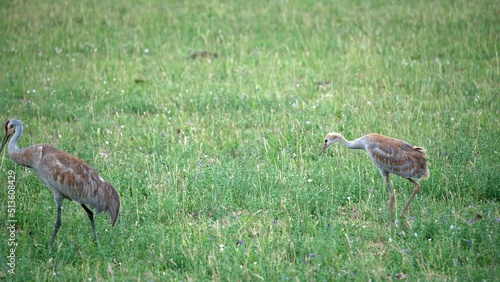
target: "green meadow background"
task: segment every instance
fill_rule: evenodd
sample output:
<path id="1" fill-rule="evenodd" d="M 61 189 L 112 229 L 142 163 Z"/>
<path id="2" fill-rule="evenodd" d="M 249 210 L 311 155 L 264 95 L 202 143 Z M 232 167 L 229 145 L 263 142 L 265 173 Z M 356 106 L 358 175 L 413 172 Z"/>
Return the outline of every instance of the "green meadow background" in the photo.
<path id="1" fill-rule="evenodd" d="M 96 245 L 88 218 L 80 206 L 65 200 L 61 227 L 52 249 L 48 245 L 57 214 L 53 196 L 33 171 L 14 164 L 3 150 L 0 159 L 0 204 L 2 227 L 0 231 L 0 281 L 277 281 L 499 281 L 500 273 L 500 124 L 499 65 L 500 1 L 349 1 L 310 0 L 302 1 L 152 1 L 0 0 L 0 117 L 2 124 L 12 117 L 22 119 L 25 128 L 20 147 L 48 142 L 85 160 L 116 188 L 121 197 L 121 214 L 115 227 L 110 227 L 108 214 L 95 217 L 100 240 Z M 428 149 L 431 174 L 405 216 L 394 225 L 389 218 L 388 193 L 382 178 L 365 152 L 349 150 L 337 144 L 318 157 L 325 136 L 330 131 L 340 132 L 351 140 L 375 131 Z M 10 169 L 16 173 L 16 274 L 9 274 L 7 214 L 7 176 Z M 399 176 L 391 176 L 396 193 L 396 211 L 401 212 L 414 186 Z"/>

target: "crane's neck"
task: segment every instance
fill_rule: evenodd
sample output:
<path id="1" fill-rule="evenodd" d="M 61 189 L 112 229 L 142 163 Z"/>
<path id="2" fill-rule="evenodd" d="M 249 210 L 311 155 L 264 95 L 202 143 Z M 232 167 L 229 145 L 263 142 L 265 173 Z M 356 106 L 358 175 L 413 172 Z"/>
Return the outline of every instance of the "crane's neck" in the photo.
<path id="1" fill-rule="evenodd" d="M 364 136 L 352 141 L 346 140 L 343 136 L 339 136 L 341 141 L 347 148 L 352 149 L 365 149 L 365 136 Z"/>
<path id="2" fill-rule="evenodd" d="M 8 145 L 8 152 L 9 156 L 19 151 L 18 144 L 20 138 L 23 132 L 23 127 L 21 126 L 17 126 L 15 130 L 15 132 Z"/>
<path id="3" fill-rule="evenodd" d="M 16 163 L 23 166 L 32 168 L 36 168 L 38 164 L 39 160 L 41 156 L 37 151 L 36 146 L 33 146 L 25 148 L 19 149 L 18 144 L 20 138 L 23 132 L 22 123 L 21 125 L 17 124 L 15 130 L 15 132 L 10 141 L 8 145 L 8 154 L 11 159 Z"/>

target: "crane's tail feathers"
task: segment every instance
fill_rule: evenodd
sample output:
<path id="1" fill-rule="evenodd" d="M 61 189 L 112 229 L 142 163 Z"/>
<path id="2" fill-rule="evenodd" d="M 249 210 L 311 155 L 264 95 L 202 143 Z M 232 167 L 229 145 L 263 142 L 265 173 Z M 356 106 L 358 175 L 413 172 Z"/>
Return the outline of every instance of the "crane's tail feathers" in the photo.
<path id="1" fill-rule="evenodd" d="M 428 167 L 429 165 L 426 160 L 430 157 L 427 155 L 427 151 L 425 148 L 421 147 L 416 147 L 415 145 L 414 149 L 420 153 L 421 153 L 425 161 L 422 162 L 423 168 L 425 172 L 419 179 L 424 180 L 428 179 L 430 176 L 430 172 Z"/>
<path id="2" fill-rule="evenodd" d="M 423 180 L 427 180 L 430 176 L 430 172 L 428 168 L 429 167 L 426 167 L 426 171 L 422 177 L 420 178 Z"/>
<path id="3" fill-rule="evenodd" d="M 424 158 L 426 159 L 428 158 L 427 151 L 425 148 L 421 147 L 419 147 L 415 146 L 414 149 L 419 152 L 423 154 Z"/>
<path id="4" fill-rule="evenodd" d="M 108 210 L 110 214 L 111 221 L 111 225 L 114 226 L 119 216 L 120 204 L 120 200 L 119 196 L 117 192 L 114 188 L 111 187 L 110 199 L 109 203 Z"/>
<path id="5" fill-rule="evenodd" d="M 105 207 L 104 211 L 109 213 L 110 215 L 110 221 L 112 226 L 114 226 L 119 216 L 120 204 L 120 199 L 119 195 L 116 190 L 112 187 L 112 185 L 104 181 L 102 186 L 101 186 L 104 193 L 104 204 L 106 205 L 101 207 Z"/>

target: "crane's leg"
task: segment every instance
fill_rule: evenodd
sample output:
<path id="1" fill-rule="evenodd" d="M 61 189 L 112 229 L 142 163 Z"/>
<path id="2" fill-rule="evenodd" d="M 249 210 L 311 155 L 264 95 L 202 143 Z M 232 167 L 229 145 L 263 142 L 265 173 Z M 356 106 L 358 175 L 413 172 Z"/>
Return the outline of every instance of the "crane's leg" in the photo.
<path id="1" fill-rule="evenodd" d="M 89 209 L 83 204 L 80 205 L 85 209 L 85 210 L 87 214 L 89 219 L 90 219 L 91 225 L 95 236 L 96 242 L 98 239 L 97 233 L 96 231 L 94 221 L 93 212 Z"/>
<path id="2" fill-rule="evenodd" d="M 408 208 L 410 204 L 414 198 L 415 196 L 419 191 L 421 187 L 419 183 L 413 180 L 408 178 L 408 180 L 412 182 L 413 183 L 415 187 L 413 192 L 407 203 L 404 208 L 400 216 L 402 218 L 405 212 Z"/>
<path id="3" fill-rule="evenodd" d="M 391 222 L 393 222 L 393 214 L 395 198 L 393 190 L 390 184 L 389 175 L 390 174 L 386 172 L 382 172 L 382 174 L 386 182 L 389 194 L 389 203 L 391 219 Z"/>
<path id="4" fill-rule="evenodd" d="M 61 220 L 61 208 L 62 206 L 63 198 L 55 197 L 55 199 L 57 207 L 57 217 L 54 230 L 50 243 L 50 247 L 52 247 L 54 241 L 60 227 L 62 223 Z"/>

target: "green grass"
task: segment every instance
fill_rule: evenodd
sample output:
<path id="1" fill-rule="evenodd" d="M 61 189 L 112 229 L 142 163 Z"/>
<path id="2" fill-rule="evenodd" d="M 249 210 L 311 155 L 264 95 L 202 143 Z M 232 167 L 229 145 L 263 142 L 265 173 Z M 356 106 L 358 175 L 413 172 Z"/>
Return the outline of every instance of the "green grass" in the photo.
<path id="1" fill-rule="evenodd" d="M 111 228 L 108 214 L 96 217 L 100 242 L 96 246 L 87 216 L 79 206 L 65 200 L 61 227 L 53 249 L 47 248 L 57 213 L 52 196 L 33 171 L 17 166 L 2 152 L 0 166 L 2 224 L 7 225 L 7 171 L 16 172 L 16 275 L 7 273 L 8 229 L 0 229 L 0 279 L 23 281 L 162 281 L 166 280 L 267 281 L 395 280 L 406 275 L 409 281 L 498 281 L 500 256 L 500 173 L 499 65 L 500 3 L 496 1 L 281 1 L 112 1 L 0 1 L 0 119 L 19 118 L 26 125 L 21 147 L 48 142 L 87 161 L 118 190 L 123 205 L 117 225 Z M 408 215 L 396 226 L 389 222 L 388 195 L 384 182 L 366 154 L 337 145 L 321 156 L 317 156 L 328 131 L 341 131 L 349 140 L 374 131 L 428 148 L 431 176 L 413 202 Z M 396 175 L 391 179 L 396 191 L 396 210 L 401 211 L 414 186 Z M 189 58 L 191 51 L 216 52 L 217 59 Z"/>

